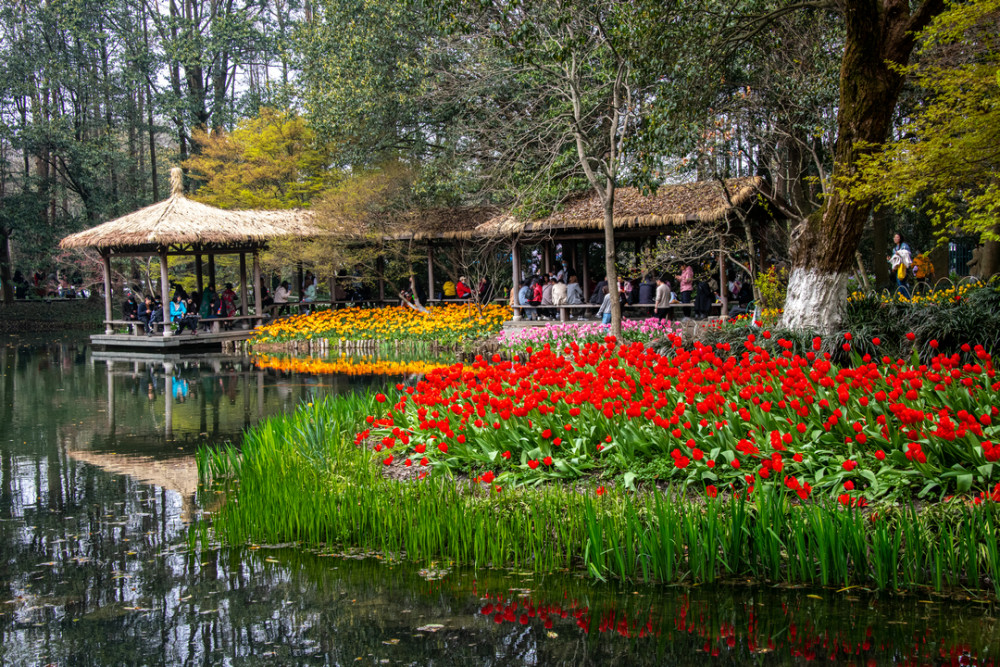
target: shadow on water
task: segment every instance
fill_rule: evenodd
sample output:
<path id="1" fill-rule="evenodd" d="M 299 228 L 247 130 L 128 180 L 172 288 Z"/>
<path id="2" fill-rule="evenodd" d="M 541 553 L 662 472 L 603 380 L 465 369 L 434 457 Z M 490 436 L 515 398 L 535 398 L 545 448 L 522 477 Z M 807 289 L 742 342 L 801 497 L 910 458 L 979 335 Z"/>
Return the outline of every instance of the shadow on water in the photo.
<path id="1" fill-rule="evenodd" d="M 649 664 L 795 664 L 817 661 L 863 664 L 990 664 L 1000 645 L 993 607 L 860 592 L 738 587 L 670 587 L 616 588 L 566 573 L 547 575 L 384 563 L 378 560 L 336 557 L 299 548 L 190 550 L 188 520 L 213 508 L 212 492 L 193 495 L 197 484 L 191 456 L 197 444 L 236 440 L 247 425 L 325 393 L 358 390 L 378 380 L 260 371 L 238 356 L 161 364 L 96 361 L 84 344 L 68 340 L 35 344 L 8 340 L 0 355 L 0 664 L 339 664 L 534 665 Z"/>

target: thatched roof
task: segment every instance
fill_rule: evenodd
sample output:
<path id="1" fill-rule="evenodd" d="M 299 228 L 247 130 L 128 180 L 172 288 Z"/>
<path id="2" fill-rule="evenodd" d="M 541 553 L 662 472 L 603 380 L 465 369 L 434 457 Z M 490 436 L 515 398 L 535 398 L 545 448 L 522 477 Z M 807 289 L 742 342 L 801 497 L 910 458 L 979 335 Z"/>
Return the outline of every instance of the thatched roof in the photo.
<path id="1" fill-rule="evenodd" d="M 419 210 L 409 213 L 406 218 L 398 223 L 397 231 L 384 235 L 385 240 L 398 240 L 457 239 L 468 239 L 474 236 L 478 227 L 495 216 L 497 211 L 491 208 L 441 208 Z"/>
<path id="2" fill-rule="evenodd" d="M 312 236 L 320 232 L 313 223 L 310 212 L 301 210 L 223 210 L 187 199 L 182 192 L 180 168 L 171 170 L 172 193 L 168 199 L 84 231 L 66 237 L 59 243 L 62 248 L 94 247 L 98 249 L 159 246 L 178 244 L 212 244 L 223 245 L 257 243 L 284 236 Z"/>
<path id="3" fill-rule="evenodd" d="M 729 196 L 718 181 L 702 181 L 682 184 L 661 186 L 654 196 L 645 196 L 636 188 L 617 188 L 615 196 L 614 223 L 616 229 L 643 228 L 659 228 L 695 222 L 713 222 L 725 220 L 738 208 L 748 210 L 759 203 L 771 201 L 770 189 L 762 177 L 744 177 L 725 180 Z M 592 192 L 571 200 L 558 211 L 543 219 L 525 221 L 508 214 L 496 216 L 478 227 L 476 231 L 481 236 L 509 236 L 524 232 L 535 233 L 565 230 L 599 230 L 603 228 L 604 216 L 603 206 L 596 194 Z"/>

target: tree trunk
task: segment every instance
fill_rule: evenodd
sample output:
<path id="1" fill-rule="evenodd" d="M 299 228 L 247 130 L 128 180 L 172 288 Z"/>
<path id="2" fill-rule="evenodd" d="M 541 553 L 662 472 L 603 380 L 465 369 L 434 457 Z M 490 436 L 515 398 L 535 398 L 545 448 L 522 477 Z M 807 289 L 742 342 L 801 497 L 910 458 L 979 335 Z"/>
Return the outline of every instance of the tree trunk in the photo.
<path id="1" fill-rule="evenodd" d="M 950 253 L 948 240 L 934 246 L 928 253 L 933 269 L 933 275 L 932 280 L 936 282 L 949 276 Z M 947 226 L 939 224 L 935 226 L 935 238 L 941 233 L 947 234 Z"/>
<path id="2" fill-rule="evenodd" d="M 1000 271 L 1000 242 L 992 241 L 984 241 L 980 257 L 979 272 L 980 278 L 985 281 Z"/>
<path id="3" fill-rule="evenodd" d="M 612 320 L 610 333 L 620 339 L 622 332 L 622 312 L 621 303 L 617 286 L 616 251 L 613 220 L 614 213 L 615 184 L 612 178 L 608 178 L 607 193 L 604 203 L 604 223 L 606 278 L 609 294 L 611 298 L 611 310 Z"/>
<path id="4" fill-rule="evenodd" d="M 911 17 L 908 0 L 845 0 L 846 39 L 841 68 L 837 142 L 834 153 L 834 179 L 852 174 L 859 156 L 886 140 L 903 79 L 893 66 L 907 64 L 914 44 L 914 33 L 923 28 L 932 17 L 943 9 L 944 0 L 925 0 Z M 787 328 L 833 333 L 841 326 L 846 302 L 848 278 L 853 269 L 856 251 L 872 202 L 845 199 L 835 187 L 824 208 L 800 225 L 793 247 L 793 266 L 781 325 Z"/>
<path id="5" fill-rule="evenodd" d="M 9 234 L 6 229 L 0 227 L 0 296 L 3 304 L 12 304 L 14 300 L 14 293 L 12 281 Z"/>
<path id="6" fill-rule="evenodd" d="M 883 209 L 875 213 L 873 223 L 873 249 L 871 264 L 875 278 L 875 289 L 880 290 L 890 288 L 889 264 L 886 258 L 889 245 L 889 230 L 888 209 Z"/>

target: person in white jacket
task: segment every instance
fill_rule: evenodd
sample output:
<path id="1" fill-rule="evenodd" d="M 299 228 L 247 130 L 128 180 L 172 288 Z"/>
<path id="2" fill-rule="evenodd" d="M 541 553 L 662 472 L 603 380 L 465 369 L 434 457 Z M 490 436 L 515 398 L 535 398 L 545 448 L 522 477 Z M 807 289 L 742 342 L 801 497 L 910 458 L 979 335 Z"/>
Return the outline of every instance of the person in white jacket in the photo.
<path id="1" fill-rule="evenodd" d="M 895 245 L 889 260 L 897 286 L 897 292 L 900 292 L 906 298 L 910 298 L 910 291 L 908 285 L 909 269 L 912 264 L 912 248 L 906 243 L 901 234 L 897 233 L 893 236 Z"/>

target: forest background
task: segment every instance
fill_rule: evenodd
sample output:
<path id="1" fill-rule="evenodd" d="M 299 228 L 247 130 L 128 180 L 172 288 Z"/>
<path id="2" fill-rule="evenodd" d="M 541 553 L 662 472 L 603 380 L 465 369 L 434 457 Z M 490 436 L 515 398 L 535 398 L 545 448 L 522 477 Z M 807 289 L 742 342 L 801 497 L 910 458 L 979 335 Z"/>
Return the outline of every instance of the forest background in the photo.
<path id="1" fill-rule="evenodd" d="M 165 198 L 168 167 L 184 165 L 188 189 L 206 203 L 237 208 L 313 206 L 325 218 L 371 230 L 411 218 L 414 211 L 493 206 L 526 216 L 544 214 L 582 191 L 613 200 L 616 187 L 634 185 L 648 192 L 665 183 L 765 174 L 788 206 L 788 225 L 770 236 L 760 258 L 803 270 L 832 262 L 825 270 L 844 273 L 860 265 L 882 286 L 890 283 L 885 258 L 892 232 L 903 232 L 914 247 L 928 251 L 937 275 L 948 275 L 948 240 L 984 245 L 978 271 L 987 276 L 1000 270 L 997 230 L 1000 99 L 997 40 L 1000 0 L 943 1 L 609 0 L 455 0 L 427 4 L 418 0 L 2 0 L 0 16 L 0 276 L 5 301 L 12 299 L 11 272 L 69 270 L 97 280 L 97 258 L 58 251 L 59 238 Z M 881 138 L 871 130 L 866 103 L 888 108 Z M 306 262 L 346 265 L 349 259 L 322 247 Z"/>

